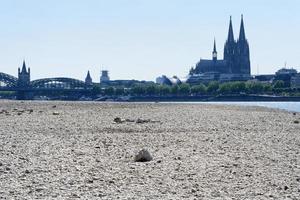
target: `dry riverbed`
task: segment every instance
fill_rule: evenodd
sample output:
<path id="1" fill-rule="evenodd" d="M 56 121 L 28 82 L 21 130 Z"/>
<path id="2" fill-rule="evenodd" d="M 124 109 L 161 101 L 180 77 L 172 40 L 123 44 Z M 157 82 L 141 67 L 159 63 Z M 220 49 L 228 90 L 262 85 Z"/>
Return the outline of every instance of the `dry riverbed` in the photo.
<path id="1" fill-rule="evenodd" d="M 237 199 L 300 199 L 300 113 L 295 113 L 255 107 L 246 107 L 215 105 L 179 104 L 151 104 L 56 102 L 34 102 L 0 101 L 0 199 L 138 199 Z M 143 148 L 147 149 L 153 158 L 151 162 L 134 162 L 135 155 Z"/>

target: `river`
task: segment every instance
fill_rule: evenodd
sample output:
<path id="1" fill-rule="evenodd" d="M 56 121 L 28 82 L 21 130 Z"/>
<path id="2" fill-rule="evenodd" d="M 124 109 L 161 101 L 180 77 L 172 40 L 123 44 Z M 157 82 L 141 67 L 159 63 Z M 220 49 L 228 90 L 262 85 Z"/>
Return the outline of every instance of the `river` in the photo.
<path id="1" fill-rule="evenodd" d="M 295 112 L 300 112 L 300 102 L 197 102 L 200 104 L 219 104 L 232 105 L 249 106 L 260 106 L 264 107 L 280 109 Z"/>

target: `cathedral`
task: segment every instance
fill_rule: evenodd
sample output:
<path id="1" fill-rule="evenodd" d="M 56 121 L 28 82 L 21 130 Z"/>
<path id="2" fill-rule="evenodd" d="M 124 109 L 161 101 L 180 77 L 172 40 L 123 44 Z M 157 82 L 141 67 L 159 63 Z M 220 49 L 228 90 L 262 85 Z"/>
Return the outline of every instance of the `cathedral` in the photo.
<path id="1" fill-rule="evenodd" d="M 212 55 L 212 59 L 201 59 L 196 65 L 196 67 L 191 69 L 190 74 L 191 76 L 195 76 L 203 74 L 219 74 L 219 77 L 225 76 L 230 77 L 250 77 L 251 73 L 250 68 L 250 57 L 249 46 L 248 42 L 246 38 L 244 26 L 243 16 L 242 15 L 240 30 L 239 39 L 235 40 L 233 31 L 232 20 L 230 16 L 230 19 L 228 37 L 224 47 L 224 57 L 222 60 L 218 60 L 216 47 L 216 43 L 214 40 L 214 45 Z"/>

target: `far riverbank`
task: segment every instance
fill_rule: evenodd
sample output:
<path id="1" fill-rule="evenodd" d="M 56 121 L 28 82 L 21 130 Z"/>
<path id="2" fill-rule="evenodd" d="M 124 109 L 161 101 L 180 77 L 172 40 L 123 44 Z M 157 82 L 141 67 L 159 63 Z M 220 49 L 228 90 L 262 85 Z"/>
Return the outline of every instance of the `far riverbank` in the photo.
<path id="1" fill-rule="evenodd" d="M 223 95 L 219 95 L 217 96 L 141 96 L 131 97 L 127 100 L 130 101 L 143 101 L 147 102 L 156 101 L 164 102 L 164 101 L 168 102 L 177 101 L 193 101 L 197 102 L 201 101 L 206 102 L 222 102 L 226 101 L 230 102 L 234 101 L 253 102 L 261 101 L 270 102 L 292 102 L 299 101 L 300 103 L 300 96 L 295 97 L 289 96 L 280 96 L 258 95 Z M 121 100 L 122 102 L 122 99 L 118 99 Z"/>

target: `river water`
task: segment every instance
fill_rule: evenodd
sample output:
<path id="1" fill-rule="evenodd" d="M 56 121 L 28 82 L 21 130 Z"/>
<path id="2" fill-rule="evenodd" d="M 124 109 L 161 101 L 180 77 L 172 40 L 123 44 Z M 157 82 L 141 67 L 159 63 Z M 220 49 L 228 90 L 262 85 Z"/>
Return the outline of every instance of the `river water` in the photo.
<path id="1" fill-rule="evenodd" d="M 300 112 L 300 102 L 197 102 L 200 104 L 215 104 L 232 105 L 249 106 L 260 106 L 264 107 L 280 109 L 295 112 Z"/>

